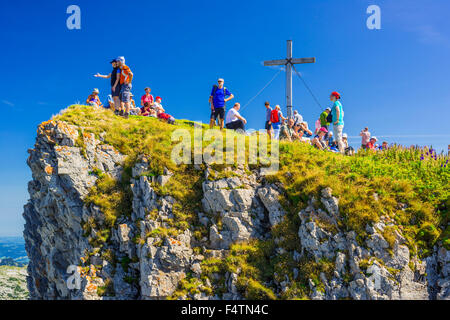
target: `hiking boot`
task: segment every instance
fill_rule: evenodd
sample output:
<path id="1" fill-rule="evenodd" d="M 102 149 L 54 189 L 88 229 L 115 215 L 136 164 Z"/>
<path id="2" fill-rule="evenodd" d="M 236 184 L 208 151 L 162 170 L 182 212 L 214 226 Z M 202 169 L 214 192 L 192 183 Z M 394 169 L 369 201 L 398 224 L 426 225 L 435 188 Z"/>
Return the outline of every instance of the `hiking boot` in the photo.
<path id="1" fill-rule="evenodd" d="M 119 115 L 119 111 L 117 110 L 115 110 L 114 113 L 115 115 Z"/>
<path id="2" fill-rule="evenodd" d="M 130 118 L 129 117 L 129 113 L 124 113 L 123 117 L 126 119 Z"/>
<path id="3" fill-rule="evenodd" d="M 123 110 L 120 110 L 119 115 L 120 116 L 124 116 L 124 114 Z"/>

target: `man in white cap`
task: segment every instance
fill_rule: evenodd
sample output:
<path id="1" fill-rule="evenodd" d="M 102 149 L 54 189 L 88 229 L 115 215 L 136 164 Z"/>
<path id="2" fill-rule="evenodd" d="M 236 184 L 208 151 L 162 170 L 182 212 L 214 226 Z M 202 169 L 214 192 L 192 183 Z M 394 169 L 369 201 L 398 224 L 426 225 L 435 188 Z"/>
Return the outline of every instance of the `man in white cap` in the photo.
<path id="1" fill-rule="evenodd" d="M 225 111 L 225 103 L 230 100 L 234 98 L 234 96 L 224 85 L 224 79 L 220 78 L 218 80 L 218 85 L 214 85 L 212 89 L 211 94 L 209 98 L 209 102 L 211 106 L 210 128 L 213 128 L 217 119 L 219 118 L 220 128 L 222 130 L 224 125 Z"/>

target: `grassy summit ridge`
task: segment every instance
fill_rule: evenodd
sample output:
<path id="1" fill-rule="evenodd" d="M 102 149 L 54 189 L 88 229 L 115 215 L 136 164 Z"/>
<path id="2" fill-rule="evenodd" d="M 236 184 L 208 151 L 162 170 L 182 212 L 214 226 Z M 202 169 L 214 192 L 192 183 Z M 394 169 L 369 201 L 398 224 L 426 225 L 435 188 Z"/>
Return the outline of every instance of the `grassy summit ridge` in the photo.
<path id="1" fill-rule="evenodd" d="M 360 152 L 352 157 L 317 150 L 310 146 L 296 142 L 280 142 L 280 169 L 277 174 L 267 177 L 269 181 L 282 183 L 285 192 L 280 201 L 288 214 L 285 221 L 272 230 L 273 239 L 281 237 L 282 241 L 255 241 L 233 245 L 227 258 L 222 260 L 206 259 L 202 266 L 206 276 L 211 273 L 232 271 L 238 267 L 242 269 L 238 281 L 238 287 L 245 292 L 246 298 L 276 298 L 270 288 L 270 279 L 275 274 L 280 277 L 295 266 L 301 270 L 299 278 L 285 293 L 284 299 L 304 297 L 308 278 L 317 279 L 320 272 L 328 273 L 332 268 L 329 261 L 314 262 L 310 261 L 295 262 L 287 255 L 272 259 L 275 248 L 300 251 L 298 235 L 299 218 L 297 214 L 312 196 L 318 198 L 321 190 L 326 187 L 331 187 L 339 202 L 340 211 L 343 218 L 339 223 L 339 229 L 357 232 L 357 239 L 362 241 L 368 236 L 365 230 L 367 224 L 378 222 L 381 216 L 386 216 L 396 222 L 393 230 L 387 228 L 383 236 L 393 246 L 394 230 L 399 229 L 405 237 L 411 254 L 422 258 L 430 254 L 430 250 L 437 241 L 442 241 L 446 249 L 450 248 L 448 221 L 450 202 L 449 193 L 450 169 L 446 163 L 449 157 L 426 155 L 427 150 L 405 150 L 397 147 L 381 153 Z M 172 147 L 179 142 L 171 142 L 171 133 L 176 129 L 182 128 L 193 132 L 193 123 L 180 119 L 175 127 L 154 118 L 133 116 L 126 120 L 115 116 L 108 110 L 95 110 L 91 107 L 74 105 L 52 119 L 66 122 L 83 128 L 83 133 L 93 133 L 106 144 L 114 146 L 118 151 L 127 156 L 122 181 L 115 181 L 107 175 L 95 172 L 100 177 L 85 201 L 98 205 L 106 215 L 109 226 L 114 226 L 118 216 L 131 213 L 131 194 L 130 185 L 131 169 L 139 156 L 144 155 L 150 159 L 150 170 L 144 174 L 151 176 L 162 175 L 165 167 L 174 174 L 166 185 L 154 187 L 159 194 L 171 194 L 178 202 L 172 227 L 168 230 L 159 230 L 164 234 L 175 235 L 190 227 L 196 238 L 200 239 L 209 233 L 199 222 L 195 211 L 201 210 L 202 184 L 205 178 L 203 170 L 195 170 L 193 165 L 177 165 L 170 160 Z M 216 179 L 232 175 L 234 166 L 213 165 Z M 186 290 L 198 290 L 188 276 L 174 296 L 182 296 Z M 108 241 L 109 232 L 105 229 L 98 237 L 97 242 Z M 258 165 L 251 165 L 249 169 L 256 169 Z M 83 148 L 82 138 L 78 146 Z M 256 139 L 256 135 L 245 140 Z M 146 239 L 134 239 L 138 242 Z"/>

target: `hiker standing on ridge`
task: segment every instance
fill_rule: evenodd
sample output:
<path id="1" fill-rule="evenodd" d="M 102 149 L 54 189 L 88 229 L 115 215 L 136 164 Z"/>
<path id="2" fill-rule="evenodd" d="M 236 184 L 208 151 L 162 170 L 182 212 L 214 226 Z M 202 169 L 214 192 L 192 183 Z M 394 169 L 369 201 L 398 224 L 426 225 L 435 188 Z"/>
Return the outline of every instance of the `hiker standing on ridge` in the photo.
<path id="1" fill-rule="evenodd" d="M 365 129 L 360 132 L 360 136 L 362 137 L 362 141 L 361 145 L 362 149 L 367 149 L 367 144 L 369 143 L 371 136 L 371 132 L 370 134 L 369 130 L 367 126 Z"/>
<path id="2" fill-rule="evenodd" d="M 217 118 L 219 118 L 220 128 L 222 130 L 224 125 L 225 111 L 225 103 L 230 100 L 234 98 L 234 96 L 224 85 L 224 79 L 220 78 L 218 80 L 218 85 L 214 85 L 212 89 L 211 94 L 209 98 L 209 102 L 211 106 L 210 128 L 213 128 Z"/>
<path id="3" fill-rule="evenodd" d="M 123 113 L 124 118 L 128 118 L 130 111 L 131 93 L 133 74 L 130 69 L 126 64 L 125 66 L 125 60 L 123 57 L 119 57 L 121 58 L 118 58 L 118 63 L 121 70 L 120 79 L 120 83 L 121 87 L 120 96 L 121 102 L 125 103 L 124 104 L 125 110 Z"/>
<path id="4" fill-rule="evenodd" d="M 111 79 L 111 95 L 113 99 L 114 103 L 114 108 L 112 108 L 116 115 L 119 113 L 120 105 L 120 85 L 119 81 L 121 71 L 118 65 L 118 63 L 117 59 L 114 59 L 110 62 L 113 68 L 113 69 L 110 74 L 106 75 L 102 75 L 98 73 L 93 77 L 98 77 L 106 79 L 109 78 Z"/>
<path id="5" fill-rule="evenodd" d="M 328 126 L 329 126 L 331 121 L 326 120 L 331 112 L 331 108 L 327 107 L 324 112 L 323 111 L 320 115 L 319 121 L 320 119 L 320 126 L 323 127 L 325 127 L 328 131 Z"/>
<path id="6" fill-rule="evenodd" d="M 338 146 L 340 152 L 344 154 L 345 150 L 344 146 L 342 142 L 342 137 L 344 125 L 344 120 L 343 122 L 344 114 L 343 107 L 340 101 L 340 94 L 337 92 L 332 92 L 330 96 L 330 99 L 333 103 L 332 112 L 331 110 L 333 125 L 333 130 L 336 142 L 337 142 Z"/>
<path id="7" fill-rule="evenodd" d="M 273 130 L 274 132 L 274 139 L 278 140 L 279 138 L 280 129 L 281 123 L 282 120 L 286 120 L 288 118 L 283 117 L 280 106 L 278 105 L 276 105 L 274 110 L 271 111 L 270 122 L 271 120 Z"/>
<path id="8" fill-rule="evenodd" d="M 272 128 L 271 117 L 272 107 L 271 109 L 270 104 L 267 100 L 265 103 L 266 111 L 266 117 L 265 128 L 270 139 L 272 136 Z"/>

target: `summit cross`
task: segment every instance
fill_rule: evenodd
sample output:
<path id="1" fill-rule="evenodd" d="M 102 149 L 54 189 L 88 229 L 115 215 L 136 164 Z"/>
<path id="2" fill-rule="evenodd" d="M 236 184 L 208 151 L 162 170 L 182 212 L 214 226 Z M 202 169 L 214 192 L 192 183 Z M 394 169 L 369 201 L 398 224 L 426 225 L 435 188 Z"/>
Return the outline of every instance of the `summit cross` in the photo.
<path id="1" fill-rule="evenodd" d="M 294 64 L 316 63 L 315 57 L 309 58 L 292 58 L 292 40 L 287 40 L 287 59 L 276 60 L 264 61 L 264 66 L 271 66 L 286 65 L 286 101 L 287 115 L 289 119 L 292 118 L 292 68 Z"/>

